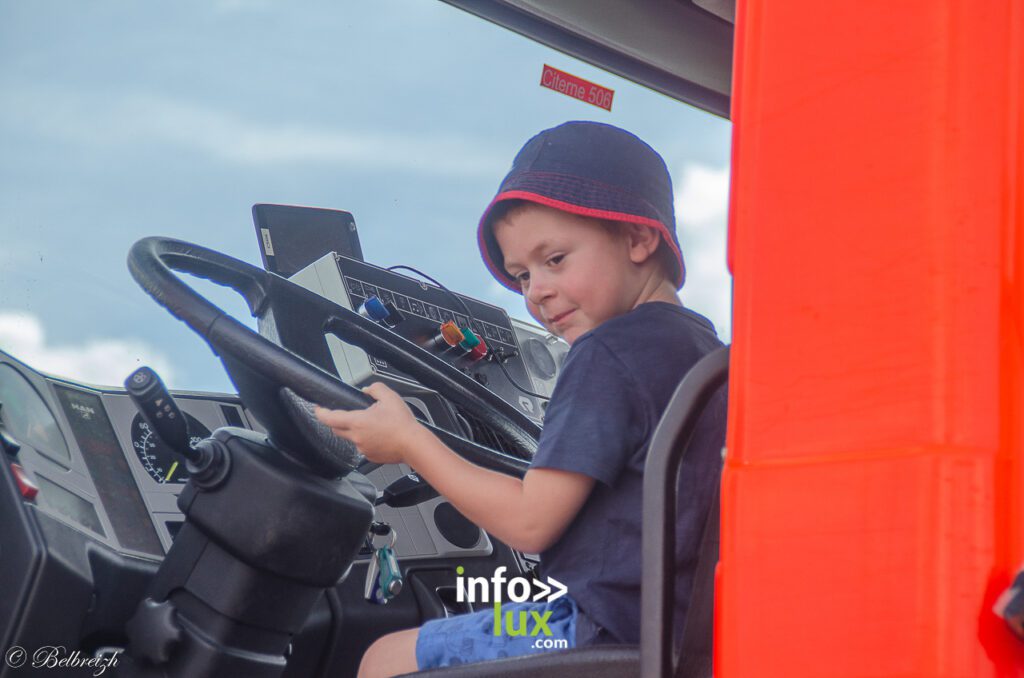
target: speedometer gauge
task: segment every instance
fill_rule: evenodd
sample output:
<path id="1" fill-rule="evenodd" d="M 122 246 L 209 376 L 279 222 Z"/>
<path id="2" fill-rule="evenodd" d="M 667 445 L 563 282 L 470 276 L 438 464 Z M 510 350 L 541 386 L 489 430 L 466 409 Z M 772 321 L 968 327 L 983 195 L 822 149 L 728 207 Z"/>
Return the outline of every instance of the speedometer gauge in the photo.
<path id="1" fill-rule="evenodd" d="M 131 427 L 132 447 L 147 473 L 158 483 L 184 483 L 188 478 L 184 460 L 161 440 L 149 424 L 140 414 L 136 414 Z M 210 431 L 191 415 L 183 413 L 186 418 L 190 435 L 189 443 L 193 450 L 200 441 L 210 436 Z"/>

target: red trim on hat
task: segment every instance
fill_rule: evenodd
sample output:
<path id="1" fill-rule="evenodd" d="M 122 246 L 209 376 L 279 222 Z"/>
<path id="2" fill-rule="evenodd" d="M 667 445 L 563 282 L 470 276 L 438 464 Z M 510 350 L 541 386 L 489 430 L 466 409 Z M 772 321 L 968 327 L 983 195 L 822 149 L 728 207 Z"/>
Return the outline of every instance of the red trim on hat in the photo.
<path id="1" fill-rule="evenodd" d="M 522 295 L 522 290 L 520 286 L 513 285 L 514 281 L 502 268 L 497 266 L 491 258 L 484 236 L 484 225 L 487 220 L 491 210 L 501 199 L 501 195 L 495 197 L 487 207 L 478 223 L 478 230 L 477 234 L 478 246 L 485 264 L 488 269 L 496 280 L 505 287 Z"/>
<path id="2" fill-rule="evenodd" d="M 522 294 L 522 290 L 509 275 L 492 261 L 484 237 L 484 226 L 493 207 L 499 202 L 512 199 L 519 199 L 544 205 L 562 211 L 587 217 L 641 224 L 655 229 L 675 255 L 680 268 L 678 280 L 674 281 L 678 289 L 684 276 L 684 267 L 681 253 L 674 241 L 667 227 L 659 221 L 633 214 L 590 208 L 562 201 L 527 191 L 516 190 L 500 193 L 494 198 L 485 210 L 478 224 L 478 245 L 486 266 L 499 283 L 513 291 Z"/>

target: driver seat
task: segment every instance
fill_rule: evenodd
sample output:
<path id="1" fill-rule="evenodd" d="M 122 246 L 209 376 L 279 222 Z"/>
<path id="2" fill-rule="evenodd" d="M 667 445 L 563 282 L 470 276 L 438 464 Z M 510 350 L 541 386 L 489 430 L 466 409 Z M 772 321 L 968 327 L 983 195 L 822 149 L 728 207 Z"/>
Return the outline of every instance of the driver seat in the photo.
<path id="1" fill-rule="evenodd" d="M 698 563 L 678 656 L 674 656 L 673 639 L 674 525 L 676 478 L 692 434 L 705 407 L 728 377 L 729 347 L 723 347 L 705 356 L 693 366 L 677 388 L 652 438 L 644 473 L 643 507 L 641 618 L 641 644 L 593 646 L 435 669 L 404 675 L 409 677 L 464 678 L 484 675 L 506 678 L 618 678 L 625 676 L 692 678 L 712 678 L 714 594 L 714 575 L 719 553 L 719 498 L 716 490 L 703 532 Z"/>

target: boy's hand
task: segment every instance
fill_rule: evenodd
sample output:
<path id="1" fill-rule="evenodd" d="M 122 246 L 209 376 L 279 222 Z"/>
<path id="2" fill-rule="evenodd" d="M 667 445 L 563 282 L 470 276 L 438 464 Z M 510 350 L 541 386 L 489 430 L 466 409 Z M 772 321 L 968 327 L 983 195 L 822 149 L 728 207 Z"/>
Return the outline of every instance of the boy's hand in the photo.
<path id="1" fill-rule="evenodd" d="M 405 461 L 406 452 L 412 444 L 412 439 L 419 424 L 402 398 L 385 384 L 377 382 L 361 390 L 377 401 L 366 410 L 330 410 L 317 406 L 315 410 L 316 417 L 337 435 L 351 441 L 371 461 L 378 463 L 401 463 Z"/>

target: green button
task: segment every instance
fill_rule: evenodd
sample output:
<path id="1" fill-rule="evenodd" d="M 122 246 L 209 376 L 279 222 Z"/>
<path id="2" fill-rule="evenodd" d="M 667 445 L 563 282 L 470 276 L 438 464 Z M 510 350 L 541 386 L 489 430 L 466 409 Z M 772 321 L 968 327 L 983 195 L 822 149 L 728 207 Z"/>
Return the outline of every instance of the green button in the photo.
<path id="1" fill-rule="evenodd" d="M 480 340 L 476 335 L 468 326 L 464 328 L 461 328 L 464 335 L 464 339 L 459 345 L 466 350 L 470 350 L 480 344 Z"/>

